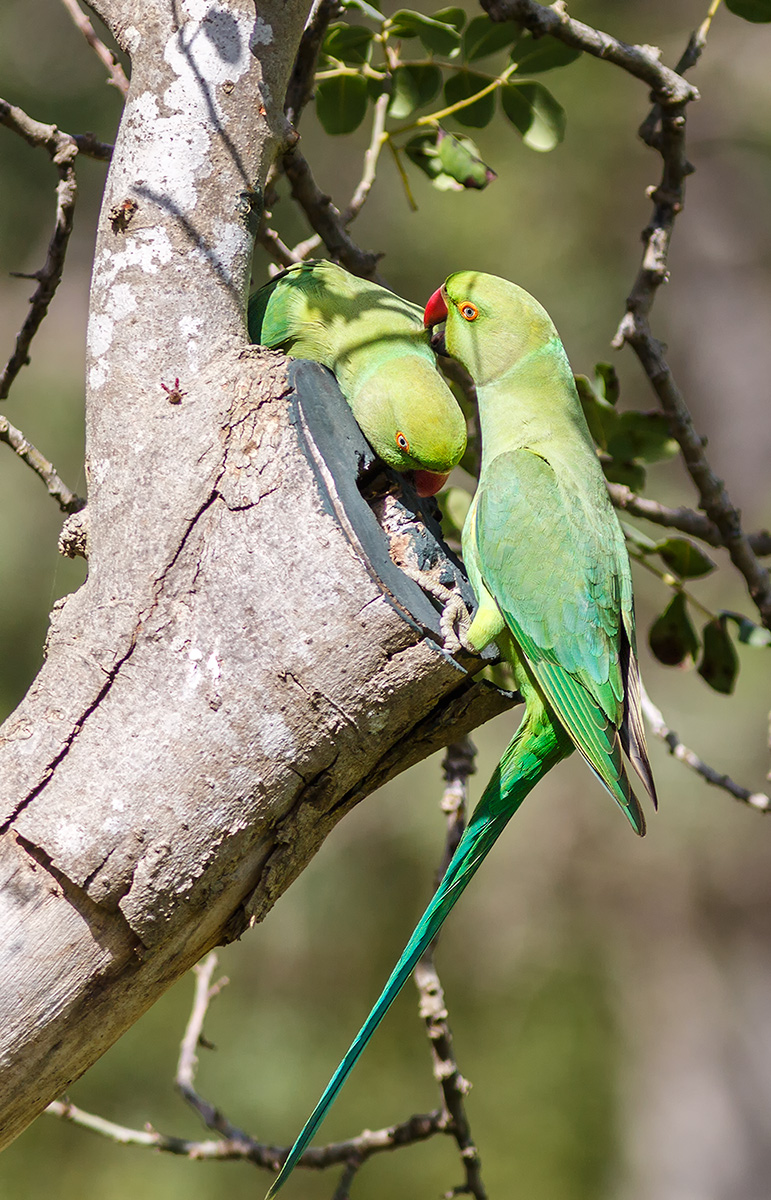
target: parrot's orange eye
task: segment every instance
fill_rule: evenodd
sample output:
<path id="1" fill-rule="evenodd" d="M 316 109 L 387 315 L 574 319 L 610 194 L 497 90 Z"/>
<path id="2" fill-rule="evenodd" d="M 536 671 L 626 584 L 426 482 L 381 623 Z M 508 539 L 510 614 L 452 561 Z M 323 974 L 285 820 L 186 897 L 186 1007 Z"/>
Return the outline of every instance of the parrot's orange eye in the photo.
<path id="1" fill-rule="evenodd" d="M 396 435 L 396 443 L 399 449 L 405 452 L 409 452 L 409 444 L 408 440 L 403 433 L 399 431 Z"/>
<path id="2" fill-rule="evenodd" d="M 465 320 L 470 321 L 474 321 L 478 316 L 478 310 L 476 306 L 469 302 L 466 302 L 459 306 L 460 313 Z"/>

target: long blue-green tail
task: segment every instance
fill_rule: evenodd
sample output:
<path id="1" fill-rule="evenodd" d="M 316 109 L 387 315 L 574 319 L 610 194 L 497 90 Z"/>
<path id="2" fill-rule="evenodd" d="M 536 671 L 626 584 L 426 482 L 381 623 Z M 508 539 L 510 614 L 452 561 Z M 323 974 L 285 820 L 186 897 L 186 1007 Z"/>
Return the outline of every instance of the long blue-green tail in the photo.
<path id="1" fill-rule="evenodd" d="M 462 892 L 525 797 L 554 764 L 571 753 L 572 745 L 563 731 L 553 725 L 539 704 L 531 702 L 519 730 L 505 752 L 468 824 L 439 886 L 413 933 L 381 994 L 331 1079 L 293 1146 L 279 1174 L 267 1193 L 266 1200 L 272 1200 L 286 1181 L 304 1150 L 314 1135 L 374 1032 Z"/>

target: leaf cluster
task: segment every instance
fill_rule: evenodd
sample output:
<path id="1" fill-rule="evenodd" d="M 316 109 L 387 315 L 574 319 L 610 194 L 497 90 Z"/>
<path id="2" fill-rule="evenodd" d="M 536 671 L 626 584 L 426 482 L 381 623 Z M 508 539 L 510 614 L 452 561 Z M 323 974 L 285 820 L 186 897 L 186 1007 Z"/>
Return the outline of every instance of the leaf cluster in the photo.
<path id="1" fill-rule="evenodd" d="M 595 368 L 594 380 L 582 375 L 576 376 L 576 386 L 589 429 L 599 449 L 604 473 L 609 481 L 626 485 L 636 492 L 643 491 L 646 483 L 646 464 L 673 458 L 678 454 L 678 445 L 671 435 L 667 418 L 661 411 L 619 411 L 616 407 L 620 392 L 618 378 L 614 367 L 607 363 L 598 363 Z"/>
<path id="2" fill-rule="evenodd" d="M 740 664 L 732 641 L 729 626 L 734 622 L 739 642 L 761 647 L 771 644 L 771 633 L 742 615 L 728 612 L 712 613 L 685 589 L 685 582 L 701 579 L 716 569 L 716 564 L 700 546 L 684 536 L 671 536 L 655 541 L 622 521 L 631 556 L 654 572 L 674 593 L 661 614 L 654 621 L 647 636 L 651 650 L 658 660 L 667 666 L 685 666 L 697 663 L 700 676 L 716 691 L 726 694 L 733 692 Z M 645 489 L 647 464 L 673 458 L 678 452 L 677 442 L 671 437 L 667 419 L 664 413 L 617 409 L 620 391 L 617 373 L 610 363 L 597 363 L 593 379 L 576 375 L 577 392 L 607 480 L 624 484 L 639 493 Z M 699 634 L 690 612 L 698 607 L 707 618 Z"/>
<path id="3" fill-rule="evenodd" d="M 530 149 L 545 152 L 557 146 L 565 134 L 565 112 L 545 84 L 530 77 L 572 63 L 581 53 L 548 36 L 535 38 L 514 21 L 495 23 L 485 14 L 470 18 L 461 7 L 442 8 L 430 16 L 404 8 L 387 18 L 367 0 L 346 0 L 344 17 L 328 28 L 317 66 L 315 94 L 317 115 L 326 132 L 334 136 L 352 133 L 364 121 L 369 107 L 384 95 L 388 95 L 387 122 L 403 123 L 386 129 L 383 134 L 397 157 L 402 154 L 440 190 L 482 189 L 497 176 L 493 168 L 484 162 L 474 142 L 461 131 L 486 127 L 495 117 L 499 94 L 501 111 Z M 453 133 L 443 126 L 448 119 L 462 128 Z M 418 116 L 419 111 L 433 106 L 433 110 Z M 359 23 L 365 17 L 371 25 Z"/>

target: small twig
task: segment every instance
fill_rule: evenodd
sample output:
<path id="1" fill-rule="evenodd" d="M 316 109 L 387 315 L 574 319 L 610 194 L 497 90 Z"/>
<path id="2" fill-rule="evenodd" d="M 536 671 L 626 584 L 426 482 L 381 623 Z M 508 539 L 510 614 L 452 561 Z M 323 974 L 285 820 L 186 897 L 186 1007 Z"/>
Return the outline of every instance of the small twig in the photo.
<path id="1" fill-rule="evenodd" d="M 178 1091 L 197 1113 L 205 1125 L 223 1135 L 220 1140 L 197 1141 L 160 1134 L 149 1125 L 142 1131 L 120 1125 L 78 1108 L 66 1098 L 49 1105 L 45 1111 L 49 1114 L 88 1129 L 118 1143 L 138 1145 L 197 1160 L 246 1161 L 275 1173 L 289 1154 L 288 1148 L 272 1146 L 257 1141 L 232 1124 L 216 1107 L 201 1097 L 195 1087 L 198 1046 L 203 1042 L 203 1025 L 210 1002 L 228 982 L 224 977 L 213 985 L 211 981 L 217 966 L 217 955 L 213 952 L 194 968 L 196 983 L 192 1008 L 181 1044 L 175 1082 Z M 368 1131 L 348 1140 L 306 1150 L 298 1165 L 317 1170 L 343 1164 L 347 1167 L 340 1186 L 347 1180 L 347 1186 L 360 1165 L 375 1154 L 426 1140 L 438 1134 L 454 1133 L 446 1110 L 415 1115 L 400 1123 L 374 1131 Z"/>
<path id="2" fill-rule="evenodd" d="M 114 151 L 114 146 L 108 143 L 104 143 L 98 140 L 94 134 L 87 132 L 88 133 L 71 135 L 80 153 L 92 158 L 102 161 L 109 162 Z"/>
<path id="3" fill-rule="evenodd" d="M 140 1130 L 125 1127 L 83 1110 L 66 1100 L 53 1102 L 45 1108 L 46 1113 L 95 1132 L 117 1143 L 138 1145 L 193 1159 L 208 1160 L 214 1159 L 227 1160 L 252 1159 L 251 1147 L 225 1141 L 196 1141 L 166 1136 L 157 1132 L 150 1127 Z M 259 1164 L 270 1167 L 270 1163 Z"/>
<path id="4" fill-rule="evenodd" d="M 316 183 L 308 163 L 296 146 L 284 155 L 283 166 L 291 187 L 292 196 L 304 211 L 311 226 L 323 241 L 331 256 L 355 275 L 383 283 L 377 272 L 378 255 L 363 250 L 355 243 L 347 232 L 343 218 L 329 196 L 324 194 Z"/>
<path id="5" fill-rule="evenodd" d="M 613 63 L 649 85 L 656 95 L 657 100 L 664 105 L 678 105 L 698 98 L 698 92 L 678 74 L 660 62 L 658 49 L 647 46 L 630 46 L 603 32 L 567 16 L 563 2 L 547 6 L 529 0 L 481 0 L 482 6 L 494 21 L 517 20 L 535 34 L 549 34 L 569 45 L 599 58 Z"/>
<path id="6" fill-rule="evenodd" d="M 608 483 L 607 487 L 613 504 L 616 508 L 664 527 L 676 529 L 717 548 L 724 548 L 723 538 L 717 526 L 705 515 L 684 506 L 672 508 L 638 495 L 624 484 Z M 757 556 L 771 555 L 771 533 L 764 530 L 748 535 L 748 542 Z"/>
<path id="7" fill-rule="evenodd" d="M 212 986 L 211 980 L 218 963 L 216 953 L 212 952 L 192 969 L 197 977 L 192 1010 L 181 1044 L 175 1080 L 175 1085 L 182 1096 L 197 1113 L 206 1126 L 224 1135 L 227 1139 L 242 1142 L 250 1142 L 248 1135 L 231 1124 L 217 1108 L 201 1097 L 195 1088 L 194 1083 L 198 1061 L 196 1051 L 202 1037 L 203 1025 L 209 1004 L 227 984 L 228 980 L 224 977 Z"/>
<path id="8" fill-rule="evenodd" d="M 4 416 L 0 415 L 0 441 L 11 447 L 14 451 L 43 481 L 49 493 L 57 502 L 62 512 L 70 514 L 80 511 L 85 505 L 86 501 L 75 494 L 64 484 L 53 466 L 24 436 L 20 431 L 8 422 Z"/>
<path id="9" fill-rule="evenodd" d="M 413 195 L 407 174 L 403 164 L 400 151 L 393 141 L 390 137 L 388 141 L 388 146 L 390 150 L 403 187 L 406 198 L 411 211 L 416 212 L 418 207 Z"/>
<path id="10" fill-rule="evenodd" d="M 721 542 L 728 551 L 732 561 L 746 581 L 749 593 L 757 607 L 764 625 L 771 630 L 771 576 L 759 561 L 748 537 L 742 529 L 739 511 L 732 503 L 724 483 L 713 471 L 704 453 L 704 441 L 697 433 L 685 401 L 664 358 L 661 345 L 653 338 L 646 317 L 628 310 L 619 328 L 619 336 L 631 344 L 637 354 L 659 398 L 662 408 L 668 414 L 672 434 L 679 443 L 686 466 L 699 493 L 700 506 L 720 532 Z"/>
<path id="11" fill-rule="evenodd" d="M 331 256 L 355 275 L 382 283 L 376 269 L 380 256 L 362 250 L 348 234 L 346 226 L 352 219 L 342 215 L 329 197 L 323 193 L 316 183 L 309 164 L 295 144 L 283 154 L 281 165 L 290 185 L 292 197 L 304 212 L 316 236 L 293 251 L 287 249 L 293 261 L 301 261 L 322 242 Z M 340 0 L 315 0 L 303 33 L 287 91 L 284 108 L 288 120 L 296 129 L 302 111 L 312 94 L 315 67 L 322 42 L 330 21 L 340 12 Z M 265 246 L 274 257 L 277 246 Z"/>
<path id="12" fill-rule="evenodd" d="M 661 184 L 650 191 L 654 209 L 650 223 L 643 232 L 644 251 L 641 265 L 613 343 L 618 348 L 627 342 L 636 353 L 669 420 L 672 435 L 678 442 L 687 468 L 698 491 L 700 506 L 717 529 L 733 563 L 743 576 L 765 626 L 771 629 L 771 576 L 759 561 L 742 527 L 738 509 L 733 505 L 724 483 L 713 471 L 704 453 L 704 440 L 696 431 L 689 409 L 665 358 L 663 345 L 653 336 L 648 319 L 658 289 L 668 278 L 667 262 L 674 221 L 684 205 L 686 176 L 692 169 L 685 156 L 685 103 L 667 107 L 657 92 L 656 97 L 659 107 L 659 133 L 648 139 L 661 156 L 663 166 Z M 702 35 L 697 48 L 700 55 L 706 31 L 702 25 Z M 698 56 L 695 49 L 690 57 L 695 61 Z"/>
<path id="13" fill-rule="evenodd" d="M 692 33 L 687 46 L 675 68 L 677 74 L 682 75 L 697 63 L 705 47 L 707 37 L 712 21 L 722 0 L 712 0 L 707 15 L 697 30 Z M 661 109 L 658 104 L 654 104 L 648 116 L 641 126 L 639 132 L 640 137 L 650 146 L 655 148 L 656 142 L 656 131 L 661 118 Z"/>
<path id="14" fill-rule="evenodd" d="M 402 133 L 413 127 L 421 127 L 434 124 L 474 104 L 479 100 L 496 91 L 506 83 L 508 79 L 518 68 L 518 63 L 511 63 L 502 73 L 483 88 L 472 95 L 434 112 L 418 118 L 412 125 L 401 128 L 395 132 Z"/>
<path id="15" fill-rule="evenodd" d="M 247 1161 L 275 1173 L 288 1154 L 288 1148 L 272 1147 L 247 1138 L 198 1141 L 167 1136 L 148 1127 L 138 1130 L 123 1126 L 82 1110 L 66 1099 L 50 1103 L 44 1111 L 48 1114 L 90 1130 L 118 1143 L 138 1145 L 197 1160 Z M 298 1165 L 319 1169 L 366 1159 L 377 1153 L 426 1140 L 438 1133 L 448 1133 L 446 1114 L 438 1110 L 430 1113 L 416 1115 L 401 1123 L 375 1131 L 368 1131 L 355 1138 L 306 1151 Z"/>
<path id="16" fill-rule="evenodd" d="M 765 794 L 752 792 L 732 780 L 728 775 L 720 773 L 706 763 L 691 750 L 683 744 L 676 732 L 668 727 L 662 714 L 642 688 L 642 705 L 643 711 L 654 732 L 668 747 L 671 754 L 698 774 L 710 784 L 722 789 L 741 802 L 759 811 L 766 812 L 771 808 L 771 799 Z"/>
<path id="17" fill-rule="evenodd" d="M 259 243 L 279 266 L 286 268 L 302 261 L 295 251 L 289 248 L 271 227 L 266 226 L 261 229 L 257 237 Z"/>
<path id="18" fill-rule="evenodd" d="M 61 0 L 76 26 L 107 69 L 109 74 L 108 83 L 116 88 L 125 99 L 129 89 L 129 82 L 121 65 L 113 54 L 97 35 L 89 18 L 81 9 L 77 0 Z"/>
<path id="19" fill-rule="evenodd" d="M 292 248 L 292 252 L 301 261 L 305 259 L 322 244 L 322 239 L 315 234 L 298 243 Z"/>
<path id="20" fill-rule="evenodd" d="M 363 175 L 348 206 L 342 215 L 342 222 L 347 228 L 361 210 L 368 197 L 374 181 L 380 152 L 386 139 L 385 124 L 390 97 L 385 92 L 375 101 L 371 139 L 365 155 Z"/>
<path id="21" fill-rule="evenodd" d="M 339 1183 L 333 1195 L 332 1200 L 350 1200 L 350 1191 L 352 1183 L 362 1164 L 359 1160 L 353 1160 L 346 1165 Z"/>
<path id="22" fill-rule="evenodd" d="M 292 125 L 297 126 L 302 111 L 312 97 L 315 68 L 321 46 L 329 24 L 333 18 L 341 12 L 340 0 L 314 0 L 301 39 L 287 90 L 284 108 L 285 114 Z"/>
<path id="23" fill-rule="evenodd" d="M 14 380 L 23 366 L 29 363 L 29 350 L 32 340 L 44 318 L 62 275 L 67 247 L 72 227 L 77 191 L 74 163 L 79 148 L 74 138 L 60 131 L 53 125 L 45 125 L 35 121 L 19 108 L 0 99 L 0 122 L 21 136 L 32 145 L 45 147 L 58 171 L 57 202 L 54 230 L 49 244 L 45 265 L 33 276 L 39 283 L 30 301 L 30 309 L 17 337 L 14 350 L 0 376 L 0 399 L 6 399 Z"/>
<path id="24" fill-rule="evenodd" d="M 471 1132 L 465 1106 L 465 1098 L 470 1086 L 460 1073 L 455 1059 L 443 989 L 433 961 L 434 940 L 416 965 L 414 978 L 420 999 L 420 1016 L 425 1022 L 431 1046 L 434 1076 L 441 1089 L 444 1105 L 449 1118 L 447 1129 L 458 1145 L 466 1177 L 464 1185 L 454 1190 L 452 1195 L 467 1194 L 478 1200 L 488 1200 L 481 1175 L 481 1163 Z M 476 748 L 468 737 L 448 746 L 443 765 L 446 784 L 441 803 L 442 811 L 447 814 L 448 827 L 441 877 L 453 855 L 463 833 L 467 798 L 468 778 L 475 770 Z"/>

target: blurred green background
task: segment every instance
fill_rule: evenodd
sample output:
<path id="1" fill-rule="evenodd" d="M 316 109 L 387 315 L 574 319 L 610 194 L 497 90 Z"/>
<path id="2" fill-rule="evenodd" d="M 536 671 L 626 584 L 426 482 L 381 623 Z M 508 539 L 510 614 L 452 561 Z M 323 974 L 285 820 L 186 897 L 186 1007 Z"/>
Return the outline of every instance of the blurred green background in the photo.
<path id="1" fill-rule="evenodd" d="M 572 760 L 556 769 L 518 816 L 444 931 L 438 956 L 461 1070 L 475 1085 L 467 1103 L 491 1200 L 766 1200 L 771 1176 L 771 866 L 770 829 L 761 817 L 700 782 L 655 743 L 651 750 L 663 806 L 640 843 L 581 764 Z M 438 756 L 393 782 L 347 817 L 265 923 L 219 957 L 232 983 L 214 1003 L 205 1029 L 217 1051 L 200 1050 L 199 1089 L 253 1135 L 275 1144 L 290 1142 L 388 973 L 429 893 L 443 840 Z M 584 58 L 544 79 L 568 111 L 567 140 L 548 156 L 532 153 L 502 121 L 479 132 L 479 146 L 500 177 L 484 193 L 441 194 L 415 179 L 418 213 L 408 211 L 392 162 L 384 156 L 374 192 L 354 230 L 361 245 L 384 252 L 383 272 L 396 291 L 423 302 L 450 271 L 471 266 L 509 276 L 539 296 L 554 317 L 577 372 L 605 358 L 639 261 L 639 234 L 650 213 L 644 187 L 658 181 L 659 161 L 634 135 L 647 110 L 646 89 L 614 67 Z M 689 155 L 697 168 L 674 239 L 671 284 L 657 299 L 653 317 L 712 457 L 751 529 L 770 521 L 771 235 L 771 26 L 749 26 L 721 9 L 695 77 L 703 99 L 689 113 Z M 260 1196 L 268 1179 L 247 1165 L 191 1162 L 117 1145 L 44 1116 L 0 1157 L 0 1196 L 58 1200 L 208 1200 Z M 80 198 L 64 282 L 4 411 L 55 464 L 70 487 L 83 491 L 82 389 L 88 281 L 104 166 L 84 160 L 79 166 Z M 78 586 L 85 570 L 55 554 L 61 517 L 32 472 L 0 445 L 0 717 L 11 711 L 39 667 L 48 611 L 56 597 Z M 121 103 L 59 3 L 5 0 L 0 13 L 0 92 L 38 119 L 113 140 Z M 202 1138 L 208 1136 L 172 1091 L 173 1070 L 194 987 L 182 980 L 70 1092 L 75 1103 L 125 1125 Z M 742 671 L 732 699 L 712 693 L 693 671 L 666 670 L 642 647 L 646 685 L 673 727 L 716 767 L 758 791 L 766 788 L 769 652 L 741 647 Z M 329 1140 L 393 1122 L 437 1105 L 425 1036 L 409 986 L 380 1030 L 324 1127 Z M 33 286 L 7 273 L 35 270 L 43 260 L 53 212 L 55 176 L 45 154 L 0 129 L 0 355 L 7 358 Z M 706 0 L 575 2 L 572 13 L 631 42 L 656 43 L 671 64 L 706 11 Z M 438 1196 L 462 1181 L 453 1142 L 438 1139 L 369 1162 L 352 1193 L 363 1200 Z M 322 186 L 343 206 L 357 183 L 368 131 L 334 141 L 321 134 L 310 111 L 303 120 L 304 147 Z M 477 733 L 480 766 L 471 791 L 476 798 L 515 725 L 511 714 Z M 751 610 L 733 574 L 725 569 L 693 587 L 708 605 Z M 668 502 L 695 502 L 678 462 L 651 468 L 648 493 Z M 629 350 L 615 356 L 625 406 L 653 407 L 653 398 Z M 658 582 L 643 572 L 637 578 L 640 637 L 667 600 Z M 330 1198 L 335 1176 L 296 1174 L 287 1195 Z M 274 217 L 287 241 L 308 232 L 284 196 Z M 263 279 L 267 263 L 258 254 L 254 277 Z"/>

